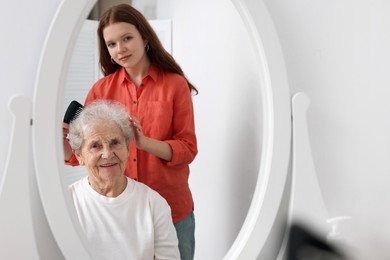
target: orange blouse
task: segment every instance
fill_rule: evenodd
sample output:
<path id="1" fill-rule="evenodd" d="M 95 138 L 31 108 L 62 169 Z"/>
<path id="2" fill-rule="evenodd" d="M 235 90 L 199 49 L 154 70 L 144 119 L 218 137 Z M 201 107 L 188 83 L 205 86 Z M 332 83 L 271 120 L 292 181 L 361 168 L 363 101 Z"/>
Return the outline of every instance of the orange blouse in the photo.
<path id="1" fill-rule="evenodd" d="M 145 136 L 167 142 L 172 148 L 172 159 L 168 162 L 142 150 L 138 150 L 132 141 L 130 145 L 130 155 L 125 172 L 126 176 L 144 183 L 161 194 L 167 201 L 171 208 L 174 223 L 184 219 L 194 208 L 193 198 L 188 184 L 189 172 L 189 165 L 194 159 L 197 153 L 197 144 L 195 131 L 193 107 L 191 94 L 185 78 L 177 74 L 164 72 L 151 65 L 147 75 L 143 78 L 142 83 L 137 89 L 128 76 L 124 68 L 97 81 L 89 92 L 85 101 L 85 106 L 97 99 L 106 99 L 119 101 L 125 105 L 128 110 L 129 114 L 136 116 L 140 121 Z M 77 159 L 73 156 L 67 164 L 77 165 Z"/>

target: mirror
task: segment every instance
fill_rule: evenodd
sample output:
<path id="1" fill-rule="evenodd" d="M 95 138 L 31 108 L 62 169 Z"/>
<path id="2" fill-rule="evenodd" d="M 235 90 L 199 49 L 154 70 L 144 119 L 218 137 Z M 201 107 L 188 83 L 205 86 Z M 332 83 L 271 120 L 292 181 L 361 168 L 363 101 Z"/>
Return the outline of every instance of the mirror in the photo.
<path id="1" fill-rule="evenodd" d="M 197 259 L 221 259 L 233 242 L 239 231 L 247 214 L 256 183 L 262 145 L 262 108 L 261 101 L 260 78 L 256 74 L 256 67 L 255 53 L 248 34 L 241 19 L 232 2 L 211 3 L 204 1 L 187 1 L 171 0 L 168 9 L 166 0 L 156 1 L 151 5 L 145 6 L 144 1 L 133 1 L 133 5 L 145 15 L 152 13 L 148 18 L 154 27 L 167 21 L 170 23 L 172 44 L 165 46 L 180 64 L 188 77 L 199 90 L 200 94 L 193 97 L 195 112 L 199 154 L 191 165 L 190 184 L 195 203 Z M 92 85 L 102 75 L 99 75 L 96 33 L 98 21 L 85 20 L 74 47 L 64 90 L 64 111 L 71 100 L 76 99 L 83 104 L 86 95 Z M 65 176 L 71 184 L 85 172 L 84 168 L 67 166 Z M 188 17 L 189 12 L 202 13 L 202 19 Z M 215 13 L 219 10 L 223 10 L 219 15 L 219 19 L 215 22 Z M 164 35 L 160 25 L 158 32 L 161 40 Z M 208 9 L 202 9 L 207 3 Z M 211 246 L 210 240 L 215 241 Z"/>
<path id="2" fill-rule="evenodd" d="M 195 200 L 196 234 L 196 259 L 254 259 L 269 243 L 269 235 L 276 228 L 284 229 L 276 219 L 279 215 L 287 178 L 290 143 L 290 113 L 288 89 L 281 52 L 272 22 L 262 1 L 185 1 L 165 0 L 162 4 L 154 0 L 156 19 L 170 19 L 172 23 L 172 53 L 190 79 L 198 88 L 201 93 L 193 98 L 194 102 L 199 151 L 197 158 L 191 165 L 190 185 Z M 85 259 L 87 253 L 82 240 L 76 248 L 69 244 L 70 237 L 76 243 L 81 237 L 66 194 L 67 177 L 64 172 L 61 143 L 54 147 L 41 147 L 35 145 L 46 139 L 61 140 L 60 119 L 63 115 L 65 86 L 71 57 L 82 26 L 95 1 L 80 1 L 76 3 L 64 0 L 58 11 L 48 38 L 42 58 L 35 93 L 33 137 L 33 147 L 40 191 L 50 226 L 66 258 Z M 273 248 L 264 250 L 273 255 L 279 246 L 271 243 Z M 202 18 L 190 18 L 192 13 L 202 14 Z M 280 235 L 271 242 L 281 243 Z"/>

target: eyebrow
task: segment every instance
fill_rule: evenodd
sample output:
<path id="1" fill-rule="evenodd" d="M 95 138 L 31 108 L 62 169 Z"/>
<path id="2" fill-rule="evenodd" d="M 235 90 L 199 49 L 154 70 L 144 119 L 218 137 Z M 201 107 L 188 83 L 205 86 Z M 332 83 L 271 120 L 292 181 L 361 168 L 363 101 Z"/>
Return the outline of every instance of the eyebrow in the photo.
<path id="1" fill-rule="evenodd" d="M 115 136 L 115 137 L 108 139 L 105 140 L 109 143 L 111 143 L 113 141 L 121 141 L 122 137 L 120 136 Z M 88 141 L 88 144 L 91 144 L 104 143 L 104 140 L 102 143 L 101 139 L 92 139 Z M 123 139 L 125 139 L 124 137 Z"/>
<path id="2" fill-rule="evenodd" d="M 120 36 L 123 37 L 133 34 L 132 33 L 132 32 L 128 32 L 122 35 Z"/>
<path id="3" fill-rule="evenodd" d="M 128 32 L 120 36 L 118 37 L 121 38 L 128 36 L 132 36 L 132 33 L 130 32 Z M 107 40 L 109 41 L 104 41 L 107 43 L 113 42 L 113 40 Z"/>

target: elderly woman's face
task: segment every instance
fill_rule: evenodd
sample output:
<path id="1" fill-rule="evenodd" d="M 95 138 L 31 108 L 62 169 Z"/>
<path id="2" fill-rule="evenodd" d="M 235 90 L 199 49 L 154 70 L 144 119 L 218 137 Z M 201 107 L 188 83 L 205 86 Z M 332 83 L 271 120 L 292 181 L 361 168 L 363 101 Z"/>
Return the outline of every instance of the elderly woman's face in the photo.
<path id="1" fill-rule="evenodd" d="M 128 148 L 124 137 L 119 126 L 113 123 L 109 124 L 105 123 L 98 123 L 93 126 L 90 126 L 84 133 L 84 138 L 80 153 L 76 155 L 81 165 L 85 165 L 89 174 L 93 174 L 94 176 L 102 181 L 109 181 L 115 178 L 123 176 L 123 175 L 128 157 Z"/>

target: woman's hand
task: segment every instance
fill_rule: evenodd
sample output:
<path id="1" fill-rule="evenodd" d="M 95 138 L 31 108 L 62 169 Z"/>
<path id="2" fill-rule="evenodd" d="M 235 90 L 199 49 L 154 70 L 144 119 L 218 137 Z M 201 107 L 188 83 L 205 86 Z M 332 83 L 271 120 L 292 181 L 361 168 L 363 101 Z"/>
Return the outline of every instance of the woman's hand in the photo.
<path id="1" fill-rule="evenodd" d="M 69 124 L 65 123 L 64 122 L 62 126 L 63 134 L 63 142 L 64 160 L 68 162 L 72 155 L 72 148 L 70 146 L 68 139 L 69 128 Z"/>
<path id="2" fill-rule="evenodd" d="M 142 149 L 142 143 L 145 138 L 144 133 L 143 135 L 142 127 L 138 119 L 134 116 L 130 115 L 129 117 L 130 125 L 132 126 L 134 135 L 134 140 L 138 148 Z"/>
<path id="3" fill-rule="evenodd" d="M 146 151 L 158 157 L 167 161 L 170 161 L 172 158 L 172 150 L 169 144 L 166 142 L 151 138 L 145 136 L 142 130 L 142 127 L 139 121 L 135 116 L 131 115 L 130 114 L 129 119 L 130 123 L 133 129 L 134 135 L 134 140 L 136 145 L 138 149 Z"/>
<path id="4" fill-rule="evenodd" d="M 68 140 L 69 126 L 70 125 L 66 123 L 62 123 L 63 137 L 64 142 L 66 140 Z"/>

